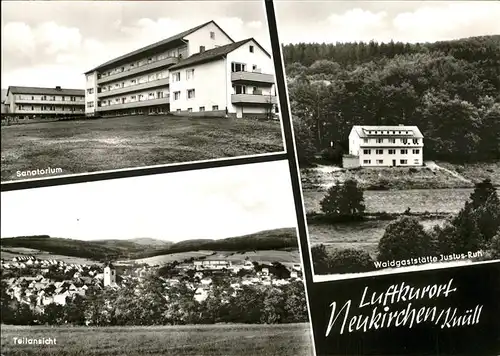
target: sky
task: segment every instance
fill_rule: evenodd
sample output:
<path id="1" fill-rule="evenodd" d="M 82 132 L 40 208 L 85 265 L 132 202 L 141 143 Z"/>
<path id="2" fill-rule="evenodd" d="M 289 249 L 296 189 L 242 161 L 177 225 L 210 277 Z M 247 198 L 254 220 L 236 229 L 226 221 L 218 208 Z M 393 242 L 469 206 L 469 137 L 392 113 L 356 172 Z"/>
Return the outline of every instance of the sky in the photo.
<path id="1" fill-rule="evenodd" d="M 247 1 L 243 2 L 233 1 L 88 1 L 1 1 L 2 67 L 1 88 L 6 89 L 9 85 L 54 87 L 58 85 L 68 88 L 84 88 L 84 72 L 106 61 L 169 37 L 213 19 L 235 41 L 253 37 L 270 52 L 270 41 L 263 1 Z"/>
<path id="2" fill-rule="evenodd" d="M 4 192 L 1 193 L 1 237 L 40 235 L 87 240 L 108 239 L 124 239 L 146 237 L 175 242 L 189 239 L 208 238 L 213 239 L 236 236 L 283 227 L 296 227 L 296 216 L 287 160 L 272 162 L 251 164 L 110 180 Z"/>
<path id="3" fill-rule="evenodd" d="M 432 42 L 444 40 L 450 40 L 474 36 L 500 34 L 500 1 L 443 1 L 439 2 L 429 1 L 295 1 L 275 0 L 275 10 L 280 42 L 286 44 L 290 43 L 311 42 L 327 43 L 365 41 L 389 42 L 390 40 L 406 42 Z"/>

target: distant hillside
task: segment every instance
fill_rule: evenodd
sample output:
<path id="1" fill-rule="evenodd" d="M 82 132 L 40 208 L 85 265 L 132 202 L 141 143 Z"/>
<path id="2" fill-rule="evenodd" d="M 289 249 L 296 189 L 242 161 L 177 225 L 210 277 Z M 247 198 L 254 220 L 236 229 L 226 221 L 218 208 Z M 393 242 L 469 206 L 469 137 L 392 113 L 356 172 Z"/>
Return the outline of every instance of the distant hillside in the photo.
<path id="1" fill-rule="evenodd" d="M 133 243 L 141 245 L 152 246 L 165 247 L 170 246 L 174 243 L 168 241 L 158 240 L 158 239 L 143 237 L 145 238 L 137 238 L 126 240 Z"/>
<path id="2" fill-rule="evenodd" d="M 240 252 L 260 250 L 271 250 L 289 248 L 294 248 L 298 247 L 297 235 L 294 228 L 284 228 L 280 229 L 268 230 L 247 235 L 222 239 L 216 240 L 211 239 L 193 240 L 188 240 L 173 244 L 169 248 L 156 251 L 147 257 L 151 257 L 164 254 L 186 252 L 200 250 L 227 251 L 236 251 Z"/>
<path id="3" fill-rule="evenodd" d="M 201 250 L 234 251 L 248 251 L 282 249 L 298 246 L 295 228 L 285 228 L 260 232 L 248 235 L 217 240 L 208 239 L 184 241 L 174 244 L 147 238 L 142 238 L 127 240 L 107 240 L 85 241 L 61 238 L 52 238 L 45 236 L 25 236 L 0 239 L 1 247 L 21 247 L 35 249 L 60 255 L 87 258 L 99 261 L 122 259 L 135 259 L 144 258 L 173 253 L 185 252 Z"/>

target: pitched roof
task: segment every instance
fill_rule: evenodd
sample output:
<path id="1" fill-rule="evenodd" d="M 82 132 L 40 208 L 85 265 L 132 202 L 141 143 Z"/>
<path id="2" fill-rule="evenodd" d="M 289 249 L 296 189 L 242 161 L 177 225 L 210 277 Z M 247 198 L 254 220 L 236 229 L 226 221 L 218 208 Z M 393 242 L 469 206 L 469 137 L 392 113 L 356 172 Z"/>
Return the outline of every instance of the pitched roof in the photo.
<path id="1" fill-rule="evenodd" d="M 190 29 L 168 38 L 152 44 L 141 48 L 118 57 L 104 63 L 84 73 L 86 74 L 124 60 L 140 53 L 147 50 L 151 50 L 158 47 L 166 45 L 173 42 L 182 40 L 183 38 L 196 31 L 212 23 L 216 26 L 232 41 L 231 37 L 226 34 L 213 20 L 212 20 L 207 22 Z"/>
<path id="2" fill-rule="evenodd" d="M 177 69 L 196 64 L 199 64 L 208 62 L 222 58 L 229 53 L 233 51 L 241 46 L 246 43 L 253 41 L 269 56 L 269 54 L 256 40 L 252 38 L 247 39 L 243 40 L 226 45 L 218 47 L 198 53 L 194 54 L 187 58 L 170 67 L 169 70 Z"/>
<path id="3" fill-rule="evenodd" d="M 63 95 L 84 96 L 85 94 L 85 89 L 69 89 L 63 88 L 59 89 L 55 88 L 30 87 L 14 86 L 9 86 L 7 92 L 7 96 L 9 92 L 16 94 L 26 94 L 49 95 Z"/>
<path id="4" fill-rule="evenodd" d="M 424 138 L 421 132 L 417 126 L 394 125 L 390 126 L 362 125 L 355 125 L 352 129 L 357 133 L 359 137 L 363 138 L 370 137 L 388 137 L 401 136 L 415 138 Z M 379 133 L 370 134 L 369 131 L 378 131 Z M 397 132 L 392 135 L 392 131 Z M 404 133 L 408 131 L 408 134 Z"/>

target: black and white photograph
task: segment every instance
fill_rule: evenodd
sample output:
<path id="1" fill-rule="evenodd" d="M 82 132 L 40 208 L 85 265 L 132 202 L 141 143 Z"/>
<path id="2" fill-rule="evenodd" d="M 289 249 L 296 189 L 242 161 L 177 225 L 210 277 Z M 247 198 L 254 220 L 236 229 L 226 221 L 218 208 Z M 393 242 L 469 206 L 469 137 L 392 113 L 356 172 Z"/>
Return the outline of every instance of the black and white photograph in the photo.
<path id="1" fill-rule="evenodd" d="M 330 2 L 298 1 L 275 1 L 276 19 L 282 50 L 308 227 L 308 240 L 315 282 L 483 263 L 500 259 L 500 25 L 500 3 L 474 1 L 414 2 L 340 1 Z"/>
<path id="2" fill-rule="evenodd" d="M 274 67 L 270 50 L 270 39 L 263 1 L 231 2 L 227 1 L 2 1 L 2 46 L 1 181 L 8 182 L 93 173 L 284 152 L 283 136 L 275 86 Z"/>
<path id="3" fill-rule="evenodd" d="M 1 296 L 2 352 L 6 355 L 162 355 L 276 355 L 312 355 L 312 344 L 296 229 L 297 223 L 287 161 L 252 164 L 21 190 L 1 193 Z"/>

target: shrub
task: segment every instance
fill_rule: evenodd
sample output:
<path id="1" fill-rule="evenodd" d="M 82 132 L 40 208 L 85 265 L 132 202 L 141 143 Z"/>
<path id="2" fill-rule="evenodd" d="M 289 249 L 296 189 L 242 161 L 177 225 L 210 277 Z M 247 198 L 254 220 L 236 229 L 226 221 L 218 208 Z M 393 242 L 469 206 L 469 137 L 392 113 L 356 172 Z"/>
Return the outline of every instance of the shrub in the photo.
<path id="1" fill-rule="evenodd" d="M 427 233 L 423 227 L 416 218 L 406 216 L 388 225 L 378 245 L 378 261 L 391 260 L 398 260 L 416 257 L 423 257 L 435 254 L 435 247 L 431 234 Z"/>
<path id="2" fill-rule="evenodd" d="M 374 262 L 370 255 L 366 252 L 361 250 L 353 249 L 347 249 L 343 250 L 338 250 L 331 254 L 329 258 L 328 269 L 329 273 L 358 273 L 370 271 L 374 269 Z"/>
<path id="3" fill-rule="evenodd" d="M 357 181 L 350 179 L 345 181 L 342 185 L 337 182 L 336 184 L 329 188 L 325 196 L 320 203 L 321 208 L 324 213 L 333 216 L 358 216 L 363 215 L 365 209 L 363 193 L 363 190 L 357 186 Z"/>

